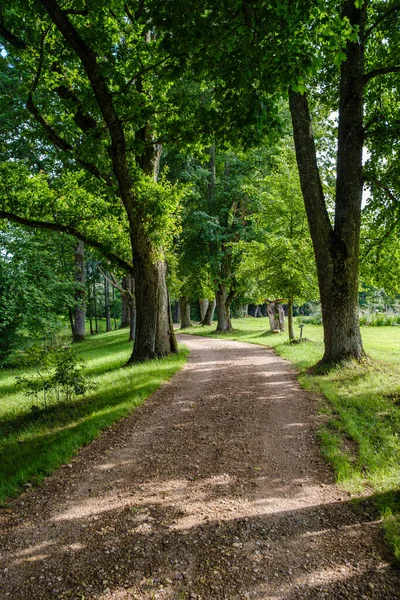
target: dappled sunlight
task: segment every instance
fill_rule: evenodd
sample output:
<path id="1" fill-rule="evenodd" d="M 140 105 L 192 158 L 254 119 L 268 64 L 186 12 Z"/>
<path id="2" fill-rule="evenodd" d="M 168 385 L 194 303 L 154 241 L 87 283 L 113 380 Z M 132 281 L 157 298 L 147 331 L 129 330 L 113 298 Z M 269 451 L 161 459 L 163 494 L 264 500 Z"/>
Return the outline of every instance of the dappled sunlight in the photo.
<path id="1" fill-rule="evenodd" d="M 230 342 L 219 343 L 214 352 L 218 359 L 212 371 L 203 368 L 206 363 L 214 364 L 204 341 L 198 340 L 192 363 L 132 416 L 120 422 L 42 485 L 53 500 L 41 506 L 40 494 L 28 492 L 20 510 L 25 518 L 9 523 L 10 531 L 16 530 L 16 542 L 0 565 L 0 587 L 2 565 L 6 566 L 9 589 L 18 578 L 24 582 L 24 595 L 15 598 L 35 597 L 38 588 L 45 590 L 41 597 L 83 597 L 87 600 L 144 600 L 190 598 L 209 600 L 328 598 L 372 598 L 370 591 L 383 582 L 394 590 L 399 579 L 389 565 L 381 546 L 380 522 L 368 498 L 355 505 L 333 483 L 332 474 L 317 451 L 314 407 L 304 392 L 299 392 L 294 377 L 279 360 L 257 347 L 236 347 L 225 358 L 221 346 L 228 347 Z"/>

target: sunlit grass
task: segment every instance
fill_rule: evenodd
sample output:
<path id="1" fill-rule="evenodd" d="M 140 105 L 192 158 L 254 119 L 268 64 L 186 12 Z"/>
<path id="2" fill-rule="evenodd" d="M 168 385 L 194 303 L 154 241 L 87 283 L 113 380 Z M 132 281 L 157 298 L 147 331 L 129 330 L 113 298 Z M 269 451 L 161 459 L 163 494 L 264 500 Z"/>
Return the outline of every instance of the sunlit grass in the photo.
<path id="1" fill-rule="evenodd" d="M 296 366 L 299 371 L 299 380 L 302 386 L 320 397 L 321 412 L 325 415 L 325 424 L 318 430 L 322 451 L 335 470 L 337 481 L 347 489 L 356 494 L 374 493 L 386 526 L 386 534 L 395 556 L 400 559 L 400 327 L 362 327 L 362 337 L 367 359 L 361 363 L 350 362 L 332 369 L 324 375 L 314 373 L 309 369 L 323 357 L 323 326 L 305 324 L 302 335 L 310 342 L 293 345 L 288 344 L 287 334 L 268 334 L 269 322 L 267 318 L 249 318 L 233 320 L 234 331 L 229 334 L 215 334 L 215 327 L 194 327 L 184 331 L 188 333 L 233 339 L 274 347 L 277 352 Z M 299 335 L 298 324 L 295 335 Z"/>
<path id="2" fill-rule="evenodd" d="M 129 413 L 183 366 L 188 352 L 184 349 L 177 355 L 124 368 L 132 349 L 132 344 L 128 343 L 126 330 L 96 335 L 78 346 L 79 353 L 87 362 L 86 372 L 97 385 L 96 391 L 67 405 L 51 405 L 46 408 L 39 406 L 39 411 L 31 412 L 32 401 L 23 395 L 23 391 L 15 385 L 15 374 L 21 374 L 20 370 L 0 372 L 0 503 L 18 493 L 24 483 L 35 484 L 60 465 L 70 460 L 79 448 L 94 439 L 102 430 Z"/>

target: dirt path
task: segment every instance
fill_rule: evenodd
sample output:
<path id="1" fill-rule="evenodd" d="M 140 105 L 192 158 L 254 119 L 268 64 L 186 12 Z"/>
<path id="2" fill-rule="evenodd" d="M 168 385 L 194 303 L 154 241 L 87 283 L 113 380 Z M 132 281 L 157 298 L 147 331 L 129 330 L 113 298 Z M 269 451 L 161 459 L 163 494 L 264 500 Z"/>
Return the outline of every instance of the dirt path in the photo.
<path id="1" fill-rule="evenodd" d="M 26 493 L 0 516 L 0 598 L 40 600 L 45 598 L 102 599 L 299 599 L 303 598 L 400 599 L 400 574 L 389 566 L 379 523 L 367 501 L 354 510 L 347 496 L 332 484 L 332 473 L 321 458 L 315 436 L 315 402 L 299 388 L 287 363 L 265 348 L 236 342 L 184 336 L 181 340 L 191 348 L 193 355 L 185 368 L 131 416 L 109 430 L 35 490 Z"/>

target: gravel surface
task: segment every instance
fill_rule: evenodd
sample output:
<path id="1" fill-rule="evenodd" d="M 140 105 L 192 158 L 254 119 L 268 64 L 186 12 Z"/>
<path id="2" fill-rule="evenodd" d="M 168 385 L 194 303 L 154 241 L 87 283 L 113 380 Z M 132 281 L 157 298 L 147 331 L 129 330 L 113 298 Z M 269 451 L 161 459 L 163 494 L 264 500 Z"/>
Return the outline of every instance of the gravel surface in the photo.
<path id="1" fill-rule="evenodd" d="M 7 509 L 0 512 L 0 598 L 41 600 L 51 598 L 122 600 L 133 599 L 286 599 L 321 598 L 338 599 L 400 599 L 400 573 L 391 566 L 377 515 L 367 498 L 354 507 L 348 495 L 333 484 L 333 473 L 321 457 L 315 435 L 318 420 L 315 400 L 299 388 L 290 366 L 270 350 L 245 343 L 188 336 L 180 338 L 193 351 L 186 367 L 130 416 L 112 427 L 34 490 L 28 490 Z"/>

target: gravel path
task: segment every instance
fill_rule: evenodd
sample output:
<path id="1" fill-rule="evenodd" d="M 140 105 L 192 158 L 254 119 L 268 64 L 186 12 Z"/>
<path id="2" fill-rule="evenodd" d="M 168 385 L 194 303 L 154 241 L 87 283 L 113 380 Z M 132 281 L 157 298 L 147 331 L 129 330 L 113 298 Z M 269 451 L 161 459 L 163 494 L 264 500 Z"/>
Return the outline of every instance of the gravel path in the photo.
<path id="1" fill-rule="evenodd" d="M 327 598 L 332 599 L 400 599 L 400 574 L 389 565 L 380 524 L 368 499 L 354 508 L 347 495 L 334 485 L 332 473 L 320 455 L 314 432 L 318 422 L 314 400 L 300 389 L 288 364 L 268 349 L 239 342 L 184 336 L 180 338 L 192 351 L 188 365 L 131 416 L 119 422 L 36 489 L 27 492 L 0 514 L 0 598 L 41 600 L 49 598 L 98 599 L 277 599 Z"/>

